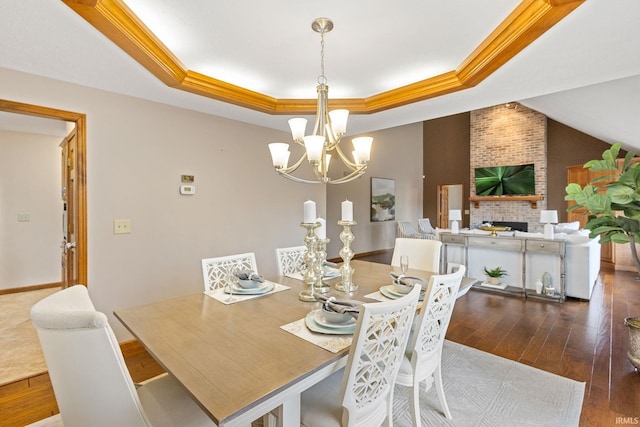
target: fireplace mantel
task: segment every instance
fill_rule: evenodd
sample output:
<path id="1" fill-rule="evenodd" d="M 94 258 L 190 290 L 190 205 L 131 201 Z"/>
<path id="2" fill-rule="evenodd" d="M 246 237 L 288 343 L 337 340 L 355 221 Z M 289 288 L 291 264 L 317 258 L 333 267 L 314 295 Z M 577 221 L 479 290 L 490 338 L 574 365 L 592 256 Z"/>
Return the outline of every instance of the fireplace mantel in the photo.
<path id="1" fill-rule="evenodd" d="M 532 210 L 537 208 L 537 202 L 543 200 L 543 195 L 532 195 L 524 196 L 512 195 L 510 196 L 473 196 L 469 197 L 469 201 L 473 203 L 475 208 L 479 208 L 480 202 L 483 201 L 499 202 L 508 201 L 526 201 L 530 202 Z"/>

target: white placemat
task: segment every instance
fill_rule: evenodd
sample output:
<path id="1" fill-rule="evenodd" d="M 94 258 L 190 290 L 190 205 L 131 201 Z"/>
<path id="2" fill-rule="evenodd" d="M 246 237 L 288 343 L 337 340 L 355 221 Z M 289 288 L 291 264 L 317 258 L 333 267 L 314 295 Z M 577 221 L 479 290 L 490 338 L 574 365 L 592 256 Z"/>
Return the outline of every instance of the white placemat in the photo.
<path id="1" fill-rule="evenodd" d="M 305 320 L 304 318 L 282 326 L 280 328 L 320 347 L 333 353 L 336 353 L 351 345 L 353 336 L 351 335 L 329 335 L 313 332 L 308 329 L 305 324 Z"/>
<path id="2" fill-rule="evenodd" d="M 244 294 L 238 294 L 234 293 L 230 299 L 230 294 L 224 292 L 224 288 L 219 288 L 212 290 L 203 292 L 204 294 L 213 298 L 217 300 L 222 303 L 227 305 L 251 299 L 260 297 L 274 293 L 290 289 L 290 287 L 288 286 L 273 282 L 265 281 L 265 283 L 273 283 L 274 287 L 271 291 L 261 294 L 252 294 L 248 295 Z"/>

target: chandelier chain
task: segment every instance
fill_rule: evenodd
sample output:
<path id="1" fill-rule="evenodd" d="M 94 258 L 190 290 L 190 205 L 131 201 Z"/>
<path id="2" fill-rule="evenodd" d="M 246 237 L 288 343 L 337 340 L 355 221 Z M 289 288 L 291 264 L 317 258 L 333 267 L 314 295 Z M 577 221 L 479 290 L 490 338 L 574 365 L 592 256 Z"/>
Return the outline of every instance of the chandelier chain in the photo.
<path id="1" fill-rule="evenodd" d="M 321 59 L 320 63 L 321 67 L 321 73 L 319 77 L 318 78 L 318 83 L 321 84 L 325 84 L 327 83 L 327 79 L 325 75 L 324 49 L 325 44 L 325 40 L 324 36 L 326 31 L 322 30 L 320 33 L 321 37 Z"/>

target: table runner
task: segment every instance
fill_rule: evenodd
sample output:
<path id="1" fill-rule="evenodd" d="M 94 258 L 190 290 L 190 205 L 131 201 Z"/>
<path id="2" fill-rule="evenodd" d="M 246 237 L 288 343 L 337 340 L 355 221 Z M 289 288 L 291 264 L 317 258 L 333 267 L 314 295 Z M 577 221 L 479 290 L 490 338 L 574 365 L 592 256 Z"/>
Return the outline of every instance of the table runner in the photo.
<path id="1" fill-rule="evenodd" d="M 234 293 L 231 301 L 229 301 L 230 294 L 224 292 L 224 288 L 219 288 L 204 292 L 204 294 L 215 299 L 224 304 L 227 305 L 255 298 L 290 289 L 290 287 L 288 286 L 273 282 L 269 283 L 274 283 L 274 287 L 271 291 L 261 294 L 252 294 L 248 295 L 244 294 L 238 294 Z M 268 283 L 270 281 L 265 281 Z"/>

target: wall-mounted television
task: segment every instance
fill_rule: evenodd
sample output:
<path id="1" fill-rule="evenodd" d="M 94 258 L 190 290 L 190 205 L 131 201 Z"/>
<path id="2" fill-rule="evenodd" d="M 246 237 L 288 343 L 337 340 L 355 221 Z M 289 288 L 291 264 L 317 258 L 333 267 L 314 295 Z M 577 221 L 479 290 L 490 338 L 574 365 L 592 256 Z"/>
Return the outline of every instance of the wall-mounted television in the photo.
<path id="1" fill-rule="evenodd" d="M 476 195 L 481 196 L 518 195 L 535 195 L 535 175 L 534 164 L 525 164 L 521 165 L 481 167 L 475 169 L 475 177 Z"/>

